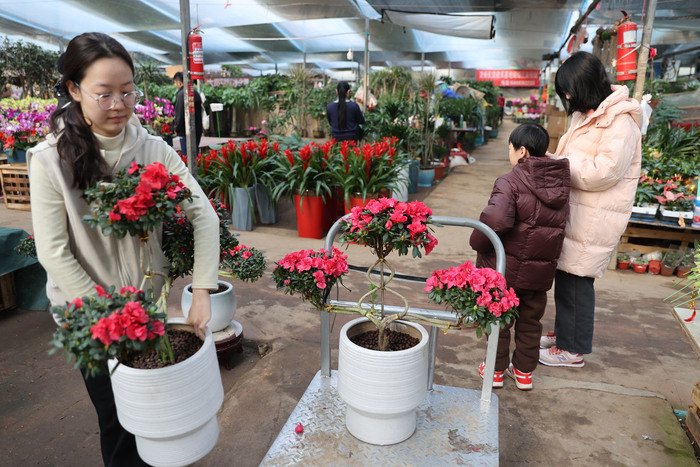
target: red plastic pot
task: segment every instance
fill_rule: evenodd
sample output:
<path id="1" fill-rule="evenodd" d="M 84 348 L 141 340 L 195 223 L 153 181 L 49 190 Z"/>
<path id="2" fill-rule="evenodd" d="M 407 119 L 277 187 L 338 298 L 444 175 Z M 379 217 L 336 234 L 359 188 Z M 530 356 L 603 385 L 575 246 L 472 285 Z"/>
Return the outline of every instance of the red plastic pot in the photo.
<path id="1" fill-rule="evenodd" d="M 314 238 L 318 239 L 323 237 L 323 227 L 324 205 L 323 201 L 321 197 L 295 194 L 294 199 L 295 204 L 298 233 L 299 237 L 308 238 Z"/>
<path id="2" fill-rule="evenodd" d="M 655 275 L 660 273 L 661 269 L 661 261 L 659 260 L 649 260 L 648 268 L 648 272 Z"/>
<path id="3" fill-rule="evenodd" d="M 618 269 L 623 270 L 625 270 L 629 268 L 631 262 L 629 261 L 618 261 L 617 263 Z"/>
<path id="4" fill-rule="evenodd" d="M 647 269 L 648 265 L 649 264 L 642 264 L 632 263 L 632 267 L 635 272 L 640 273 L 645 273 Z"/>

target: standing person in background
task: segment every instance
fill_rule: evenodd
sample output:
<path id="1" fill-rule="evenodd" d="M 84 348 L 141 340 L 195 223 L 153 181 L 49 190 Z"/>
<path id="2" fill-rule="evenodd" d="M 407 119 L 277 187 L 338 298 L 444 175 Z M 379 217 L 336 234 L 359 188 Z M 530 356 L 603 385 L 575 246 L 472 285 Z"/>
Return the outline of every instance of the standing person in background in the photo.
<path id="1" fill-rule="evenodd" d="M 338 142 L 348 140 L 358 142 L 359 138 L 359 125 L 364 124 L 365 120 L 361 110 L 358 104 L 347 100 L 350 93 L 350 87 L 347 82 L 341 81 L 337 86 L 338 101 L 328 104 L 326 113 L 328 121 L 332 129 L 332 137 Z"/>
<path id="2" fill-rule="evenodd" d="M 603 64 L 598 58 L 588 52 L 577 52 L 569 57 L 558 70 L 555 77 L 555 89 L 572 118 L 571 126 L 561 139 L 554 158 L 567 158 L 570 164 L 571 176 L 570 214 L 562 251 L 555 277 L 554 293 L 556 307 L 555 330 L 541 337 L 539 362 L 549 366 L 582 367 L 584 363 L 583 355 L 592 352 L 595 303 L 594 280 L 603 276 L 615 248 L 628 223 L 641 169 L 641 132 L 642 116 L 639 102 L 629 97 L 627 86 L 611 85 Z"/>
<path id="3" fill-rule="evenodd" d="M 513 288 L 519 299 L 518 317 L 500 330 L 494 376 L 493 387 L 503 387 L 505 374 L 512 378 L 520 390 L 533 389 L 532 373 L 537 366 L 540 335 L 542 331 L 541 319 L 545 312 L 547 301 L 547 291 L 551 288 L 562 244 L 569 211 L 570 178 L 568 161 L 564 159 L 551 159 L 545 156 L 550 139 L 545 129 L 536 123 L 524 123 L 516 128 L 509 136 L 509 158 L 514 170 L 497 179 L 487 206 L 481 213 L 480 220 L 494 230 L 502 241 L 506 257 L 505 277 L 508 286 Z M 477 267 L 496 268 L 496 254 L 492 243 L 481 231 L 474 229 L 469 243 L 477 253 Z M 509 349 L 513 324 L 515 328 L 515 348 L 511 358 Z M 483 377 L 485 363 L 481 363 L 479 374 Z"/>
<path id="4" fill-rule="evenodd" d="M 497 99 L 497 104 L 500 110 L 499 123 L 500 124 L 502 124 L 504 116 L 504 112 L 505 100 L 502 93 L 501 93 Z"/>
<path id="5" fill-rule="evenodd" d="M 185 110 L 184 112 L 185 98 L 184 93 L 185 91 L 182 72 L 177 72 L 173 78 L 173 82 L 178 89 L 174 105 L 175 109 L 174 125 L 176 134 L 180 137 L 180 149 L 183 156 L 187 156 L 187 145 L 185 133 Z M 202 100 L 199 92 L 194 91 L 195 127 L 196 147 L 199 148 L 199 144 L 203 133 L 202 112 Z"/>
<path id="6" fill-rule="evenodd" d="M 110 181 L 115 174 L 134 163 L 145 165 L 157 162 L 163 164 L 169 172 L 178 176 L 194 195 L 194 201 L 179 205 L 194 226 L 193 305 L 186 320 L 202 339 L 211 316 L 210 289 L 217 289 L 219 251 L 218 218 L 206 196 L 175 151 L 159 137 L 149 135 L 133 112 L 141 97 L 133 81 L 134 66 L 130 55 L 118 41 L 103 33 L 86 33 L 73 38 L 66 47 L 60 91 L 69 99 L 69 104 L 56 110 L 51 116 L 51 132 L 45 140 L 28 151 L 29 176 L 31 191 L 32 221 L 38 259 L 48 274 L 47 294 L 53 305 L 64 305 L 75 298 L 96 294 L 96 286 L 121 288 L 140 285 L 145 275 L 140 265 L 138 238 L 129 236 L 119 240 L 83 223 L 83 217 L 92 214 L 83 191 L 97 182 Z M 138 455 L 134 437 L 119 424 L 110 378 L 105 368 L 105 374 L 83 380 L 98 417 L 102 458 L 106 466 L 135 466 L 146 465 Z M 167 275 L 167 261 L 163 254 L 160 235 L 150 235 L 149 246 L 153 252 L 154 271 Z M 161 283 L 154 279 L 154 295 L 159 296 Z"/>

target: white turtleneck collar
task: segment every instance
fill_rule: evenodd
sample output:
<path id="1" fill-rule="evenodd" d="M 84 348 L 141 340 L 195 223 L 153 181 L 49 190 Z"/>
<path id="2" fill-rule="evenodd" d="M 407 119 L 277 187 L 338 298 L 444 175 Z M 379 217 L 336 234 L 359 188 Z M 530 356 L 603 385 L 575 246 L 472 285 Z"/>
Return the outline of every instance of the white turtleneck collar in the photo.
<path id="1" fill-rule="evenodd" d="M 110 167 L 115 167 L 119 161 L 126 134 L 126 130 L 124 128 L 119 134 L 113 137 L 109 137 L 94 133 L 99 145 L 104 158 Z"/>

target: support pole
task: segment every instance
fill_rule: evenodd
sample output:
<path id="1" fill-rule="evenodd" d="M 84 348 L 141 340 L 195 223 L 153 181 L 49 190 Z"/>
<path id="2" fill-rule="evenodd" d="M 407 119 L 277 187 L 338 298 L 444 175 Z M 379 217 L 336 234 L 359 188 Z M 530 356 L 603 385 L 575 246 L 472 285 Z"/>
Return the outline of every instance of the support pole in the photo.
<path id="1" fill-rule="evenodd" d="M 637 70 L 637 77 L 634 90 L 634 98 L 641 102 L 644 84 L 646 77 L 647 65 L 649 54 L 649 48 L 653 27 L 655 12 L 656 12 L 657 0 L 649 0 L 646 13 L 646 22 L 643 27 L 642 42 L 639 51 Z"/>
<path id="2" fill-rule="evenodd" d="M 369 95 L 369 71 L 370 61 L 369 52 L 370 30 L 370 23 L 368 17 L 365 20 L 365 39 L 364 62 L 364 73 L 363 86 L 364 90 L 363 95 L 363 111 L 367 112 L 366 111 L 368 107 Z"/>
<path id="3" fill-rule="evenodd" d="M 185 122 L 185 131 L 187 146 L 187 158 L 189 170 L 195 177 L 198 172 L 197 165 L 197 155 L 196 138 L 191 135 L 196 134 L 195 117 L 195 112 L 189 112 L 189 101 L 188 88 L 190 79 L 189 74 L 188 49 L 189 43 L 190 21 L 190 13 L 189 0 L 180 0 L 181 31 L 182 53 L 183 81 L 184 112 Z"/>

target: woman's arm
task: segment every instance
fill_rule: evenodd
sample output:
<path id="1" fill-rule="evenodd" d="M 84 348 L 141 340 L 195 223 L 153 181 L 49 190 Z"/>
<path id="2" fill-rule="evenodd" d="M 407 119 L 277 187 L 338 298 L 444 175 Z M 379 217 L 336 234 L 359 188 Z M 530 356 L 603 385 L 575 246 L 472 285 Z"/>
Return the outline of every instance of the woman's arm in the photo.
<path id="1" fill-rule="evenodd" d="M 31 189 L 32 223 L 38 259 L 48 274 L 68 300 L 78 297 L 94 294 L 96 284 L 78 262 L 70 249 L 67 215 L 63 196 L 54 186 L 44 166 L 39 157 L 32 157 L 29 166 L 29 178 Z"/>
<path id="2" fill-rule="evenodd" d="M 192 223 L 194 228 L 194 243 L 193 294 L 193 302 L 187 320 L 188 324 L 194 326 L 197 334 L 203 338 L 206 325 L 211 317 L 211 311 L 209 291 L 218 288 L 219 242 L 219 226 L 218 217 L 209 200 L 199 185 L 189 172 L 187 168 L 172 148 L 167 147 L 166 151 L 165 164 L 170 172 L 179 176 L 184 184 L 190 189 L 195 197 L 193 202 L 183 201 L 180 206 Z"/>

